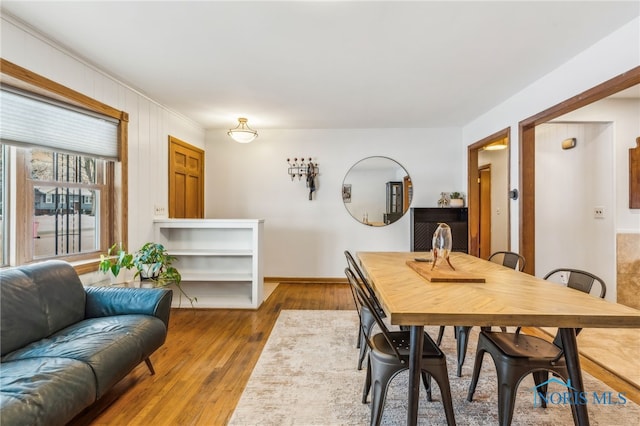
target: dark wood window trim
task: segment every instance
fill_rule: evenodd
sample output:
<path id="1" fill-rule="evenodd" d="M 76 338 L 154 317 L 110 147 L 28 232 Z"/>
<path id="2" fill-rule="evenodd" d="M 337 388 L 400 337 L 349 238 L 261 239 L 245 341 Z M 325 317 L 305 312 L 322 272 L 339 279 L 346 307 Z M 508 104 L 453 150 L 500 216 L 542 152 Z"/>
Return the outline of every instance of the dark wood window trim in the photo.
<path id="1" fill-rule="evenodd" d="M 100 102 L 85 95 L 30 71 L 0 57 L 1 83 L 13 86 L 87 109 L 119 120 L 118 130 L 119 134 L 118 148 L 119 154 L 119 161 L 107 168 L 107 179 L 111 179 L 114 184 L 114 189 L 108 201 L 109 211 L 109 220 L 101 221 L 103 227 L 102 234 L 108 236 L 101 239 L 100 251 L 105 252 L 110 244 L 115 241 L 122 242 L 126 248 L 128 239 L 128 153 L 128 114 Z M 76 270 L 79 274 L 95 271 L 97 266 L 97 261 L 90 261 L 95 258 L 95 254 L 89 254 L 85 257 L 88 261 L 76 266 Z"/>

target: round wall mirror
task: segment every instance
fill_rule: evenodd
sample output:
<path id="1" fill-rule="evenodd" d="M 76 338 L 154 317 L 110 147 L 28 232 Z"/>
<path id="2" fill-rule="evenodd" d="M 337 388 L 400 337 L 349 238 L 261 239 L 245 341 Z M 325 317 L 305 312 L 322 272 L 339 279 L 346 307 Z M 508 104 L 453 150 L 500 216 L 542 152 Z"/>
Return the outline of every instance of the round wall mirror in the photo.
<path id="1" fill-rule="evenodd" d="M 384 226 L 399 220 L 409 208 L 412 198 L 412 186 L 411 179 L 406 169 L 397 162 L 387 157 L 373 156 L 361 160 L 351 167 L 344 178 L 342 188 L 342 196 L 345 207 L 354 219 L 368 226 Z"/>

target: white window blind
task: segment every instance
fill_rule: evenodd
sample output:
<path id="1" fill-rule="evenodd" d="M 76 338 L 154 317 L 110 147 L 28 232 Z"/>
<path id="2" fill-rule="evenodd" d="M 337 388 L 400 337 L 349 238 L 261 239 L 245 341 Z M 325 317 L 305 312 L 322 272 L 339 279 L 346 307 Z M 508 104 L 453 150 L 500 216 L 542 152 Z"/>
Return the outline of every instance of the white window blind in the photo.
<path id="1" fill-rule="evenodd" d="M 17 145 L 46 147 L 54 150 L 72 153 L 90 155 L 116 161 L 118 157 L 118 122 L 112 118 L 89 112 L 85 112 L 68 105 L 34 95 L 23 93 L 3 86 L 0 92 L 0 138 L 3 143 Z"/>

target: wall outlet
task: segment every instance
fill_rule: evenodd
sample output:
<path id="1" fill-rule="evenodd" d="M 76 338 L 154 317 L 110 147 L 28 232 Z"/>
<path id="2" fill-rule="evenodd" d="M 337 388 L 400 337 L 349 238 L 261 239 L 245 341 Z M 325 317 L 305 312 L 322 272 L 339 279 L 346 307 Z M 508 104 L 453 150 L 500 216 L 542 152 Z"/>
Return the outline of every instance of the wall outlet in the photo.
<path id="1" fill-rule="evenodd" d="M 166 210 L 164 206 L 156 205 L 154 207 L 154 216 L 157 217 L 165 217 L 166 215 Z"/>
<path id="2" fill-rule="evenodd" d="M 568 277 L 569 273 L 567 272 L 560 272 L 559 277 L 560 275 L 560 280 L 562 284 L 567 284 L 568 282 Z"/>
<path id="3" fill-rule="evenodd" d="M 600 206 L 596 206 L 598 207 L 594 207 L 594 218 L 600 219 L 605 217 L 605 211 L 604 207 Z"/>

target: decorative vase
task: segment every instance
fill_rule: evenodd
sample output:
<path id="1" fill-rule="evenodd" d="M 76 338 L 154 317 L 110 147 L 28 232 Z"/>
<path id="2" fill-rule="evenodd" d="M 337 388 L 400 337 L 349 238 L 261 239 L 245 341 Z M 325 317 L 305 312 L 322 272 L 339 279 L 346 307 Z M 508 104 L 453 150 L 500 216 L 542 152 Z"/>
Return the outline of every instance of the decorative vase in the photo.
<path id="1" fill-rule="evenodd" d="M 450 227 L 445 223 L 439 223 L 438 227 L 434 233 L 432 241 L 433 258 L 432 271 L 444 258 L 453 271 L 455 268 L 450 264 L 449 255 L 452 249 L 452 236 Z"/>
<path id="2" fill-rule="evenodd" d="M 140 275 L 141 281 L 149 280 L 153 279 L 157 279 L 159 272 L 156 268 L 157 264 L 153 263 L 149 263 L 151 264 L 142 264 L 140 270 Z"/>
<path id="3" fill-rule="evenodd" d="M 464 199 L 460 198 L 455 198 L 457 199 L 451 199 L 449 202 L 449 206 L 452 207 L 464 207 Z"/>
<path id="4" fill-rule="evenodd" d="M 116 286 L 121 285 L 126 281 L 126 277 L 122 274 L 118 274 L 118 276 L 114 275 L 112 271 L 108 272 L 109 280 L 109 284 L 113 286 Z"/>

